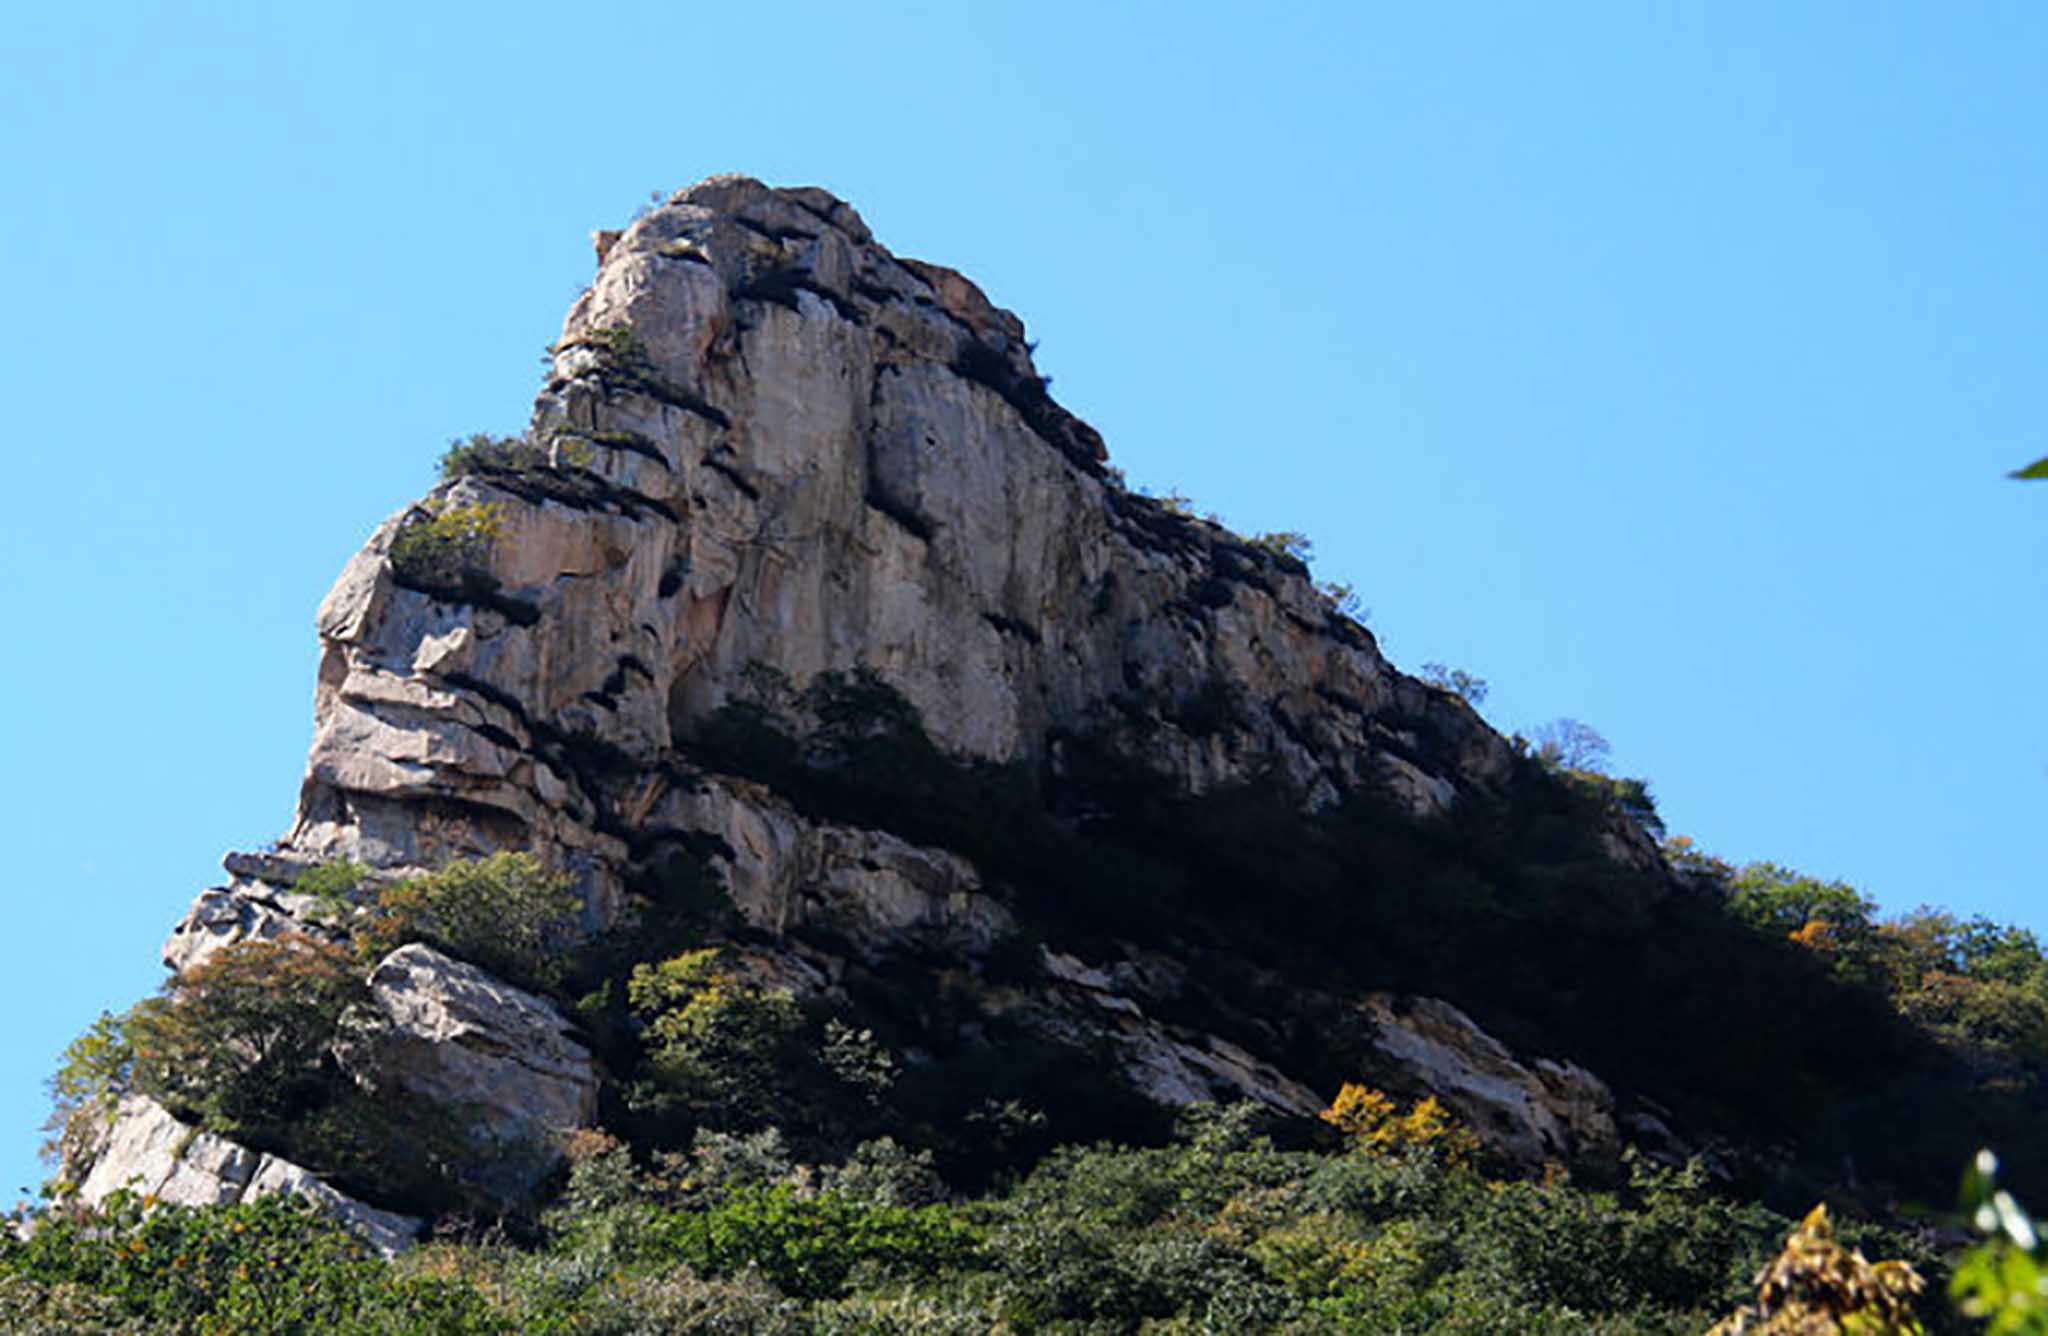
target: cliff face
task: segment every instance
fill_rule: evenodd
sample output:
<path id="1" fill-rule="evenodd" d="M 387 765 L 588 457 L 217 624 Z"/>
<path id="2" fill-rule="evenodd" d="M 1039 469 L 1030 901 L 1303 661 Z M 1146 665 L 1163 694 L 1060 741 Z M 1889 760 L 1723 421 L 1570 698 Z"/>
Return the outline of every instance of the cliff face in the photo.
<path id="1" fill-rule="evenodd" d="M 823 671 L 871 668 L 915 703 L 934 742 L 951 751 L 1004 760 L 1040 756 L 1059 734 L 1150 719 L 1149 758 L 1197 791 L 1276 762 L 1320 802 L 1369 773 L 1386 772 L 1425 810 L 1502 773 L 1508 749 L 1458 702 L 1390 669 L 1367 632 L 1335 612 L 1298 563 L 1120 488 L 1105 475 L 1100 438 L 1046 397 L 1018 322 L 955 272 L 890 256 L 848 207 L 820 193 L 721 179 L 685 191 L 608 243 L 595 283 L 568 314 L 533 433 L 588 462 L 578 487 L 544 491 L 477 476 L 435 490 L 422 508 L 495 503 L 506 516 L 491 562 L 505 610 L 466 606 L 403 587 L 387 559 L 398 516 L 354 560 L 319 613 L 324 652 L 307 788 L 288 854 L 414 864 L 509 845 L 540 845 L 579 867 L 609 915 L 627 862 L 624 847 L 593 828 L 577 775 L 535 748 L 535 725 L 613 743 L 650 771 L 761 664 L 802 685 Z M 1177 727 L 1190 703 L 1225 690 L 1242 708 L 1220 728 Z M 670 794 L 653 780 L 628 803 L 630 825 L 663 820 Z"/>
<path id="2" fill-rule="evenodd" d="M 293 888 L 310 867 L 347 858 L 383 882 L 505 849 L 528 850 L 575 877 L 592 933 L 614 928 L 641 910 L 650 862 L 681 844 L 703 853 L 731 896 L 753 969 L 807 996 L 832 996 L 849 971 L 897 957 L 967 974 L 1029 923 L 969 857 L 821 814 L 707 764 L 695 745 L 723 707 L 864 670 L 906 697 L 939 750 L 1061 780 L 1076 738 L 1124 751 L 1182 794 L 1257 781 L 1285 785 L 1311 810 L 1374 786 L 1420 817 L 1507 784 L 1515 753 L 1456 697 L 1399 673 L 1314 584 L 1302 563 L 1121 487 L 1096 433 L 1050 400 L 1019 322 L 954 271 L 890 255 L 849 207 L 824 193 L 720 177 L 681 192 L 621 233 L 599 233 L 597 278 L 569 312 L 526 439 L 545 459 L 462 473 L 380 527 L 322 603 L 314 738 L 296 824 L 272 851 L 228 856 L 229 883 L 203 893 L 164 949 L 167 966 L 186 971 L 233 941 L 333 931 Z M 482 1109 L 489 1127 L 588 1124 L 604 1077 L 557 1006 L 416 945 L 377 966 L 372 991 L 402 1036 L 400 1084 Z M 1167 1102 L 1242 1095 L 1310 1115 L 1331 1096 L 1284 1069 L 1284 1055 L 1154 1016 L 1188 987 L 1180 962 L 1135 948 L 1092 960 L 1051 944 L 1030 983 L 981 989 L 986 1003 L 1057 1036 L 1104 1044 L 1140 1090 Z M 1611 1098 L 1586 1072 L 1517 1058 L 1452 1007 L 1387 997 L 1329 1000 L 1414 1087 L 1435 1088 L 1511 1152 L 1535 1158 L 1614 1138 Z M 406 559 L 407 537 L 464 515 L 488 531 L 464 571 Z M 1642 869 L 1662 866 L 1640 832 L 1623 821 L 1604 834 L 1613 857 Z"/>

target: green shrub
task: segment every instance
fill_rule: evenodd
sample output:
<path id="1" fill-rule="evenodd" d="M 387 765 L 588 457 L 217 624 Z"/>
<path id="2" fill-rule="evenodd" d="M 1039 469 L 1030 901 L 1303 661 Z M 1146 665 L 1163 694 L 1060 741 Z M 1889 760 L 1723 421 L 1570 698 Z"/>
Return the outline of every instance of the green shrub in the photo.
<path id="1" fill-rule="evenodd" d="M 566 1302 L 557 1301 L 560 1317 L 541 1305 L 528 1309 L 520 1330 L 573 1332 L 577 1336 L 675 1336 L 682 1333 L 722 1336 L 808 1336 L 817 1330 L 805 1314 L 806 1305 L 779 1292 L 760 1274 L 750 1271 L 723 1277 L 703 1277 L 680 1267 L 657 1272 L 585 1277 L 572 1272 L 563 1277 Z"/>
<path id="2" fill-rule="evenodd" d="M 827 1168 L 823 1178 L 828 1188 L 849 1200 L 883 1206 L 925 1206 L 944 1200 L 946 1189 L 936 1170 L 931 1151 L 909 1149 L 887 1136 L 858 1144 L 842 1164 Z"/>
<path id="3" fill-rule="evenodd" d="M 293 893 L 311 897 L 315 902 L 314 915 L 330 923 L 344 920 L 352 914 L 368 871 L 364 865 L 347 859 L 337 859 L 321 863 L 304 871 L 292 885 Z"/>
<path id="4" fill-rule="evenodd" d="M 1179 1223 L 1141 1231 L 1119 1230 L 1082 1217 L 1038 1211 L 1009 1221 L 990 1234 L 986 1252 L 1002 1278 L 996 1296 L 1005 1315 L 1027 1329 L 1058 1323 L 1099 1323 L 1111 1330 L 1133 1330 L 1150 1320 L 1195 1319 L 1195 1330 L 1262 1330 L 1296 1310 L 1299 1304 L 1285 1288 L 1268 1282 L 1248 1254 Z M 1217 1326 L 1211 1319 L 1233 1311 L 1258 1320 Z"/>
<path id="5" fill-rule="evenodd" d="M 533 853 L 504 851 L 481 859 L 457 860 L 431 874 L 400 883 L 381 892 L 373 916 L 358 929 L 358 950 L 368 958 L 378 958 L 407 941 L 422 941 L 520 985 L 547 989 L 559 986 L 572 964 L 571 953 L 582 939 L 581 901 L 574 893 L 572 876 L 549 871 Z"/>
<path id="6" fill-rule="evenodd" d="M 399 529 L 392 541 L 389 556 L 400 583 L 430 591 L 496 587 L 487 569 L 490 556 L 504 523 L 503 505 L 494 502 L 451 505 L 426 520 L 414 519 Z"/>
<path id="7" fill-rule="evenodd" d="M 64 1286 L 81 1286 L 95 1296 L 95 1315 L 121 1314 L 145 1330 L 172 1332 L 352 1333 L 395 1332 L 481 1333 L 507 1330 L 491 1316 L 482 1296 L 466 1285 L 428 1277 L 400 1277 L 302 1199 L 284 1194 L 245 1204 L 197 1209 L 165 1204 L 145 1213 L 142 1201 L 119 1192 L 101 1210 L 47 1215 L 29 1240 L 0 1247 L 0 1273 L 38 1289 L 46 1300 Z"/>
<path id="8" fill-rule="evenodd" d="M 929 1277 L 970 1264 L 976 1254 L 978 1236 L 946 1206 L 910 1208 L 861 1203 L 832 1192 L 805 1198 L 786 1186 L 741 1189 L 711 1210 L 667 1215 L 649 1231 L 655 1249 L 708 1275 L 726 1275 L 756 1267 L 784 1292 L 808 1299 L 842 1295 L 857 1268 L 895 1277 Z"/>
<path id="9" fill-rule="evenodd" d="M 0 1236 L 0 1295 L 32 1329 L 232 1331 L 657 1333 L 671 1331 L 1420 1331 L 1692 1336 L 1743 1301 L 1792 1222 L 1709 1195 L 1697 1165 L 1674 1171 L 1635 1161 L 1625 1191 L 1589 1192 L 1563 1178 L 1496 1184 L 1420 1157 L 1335 1156 L 1275 1149 L 1247 1108 L 1198 1112 L 1173 1146 L 1064 1148 L 1019 1183 L 966 1206 L 921 1205 L 856 1186 L 877 1166 L 888 1181 L 922 1176 L 921 1157 L 877 1146 L 839 1166 L 800 1164 L 778 1132 L 700 1136 L 693 1156 L 655 1156 L 655 1171 L 641 1172 L 621 1142 L 586 1133 L 544 1247 L 439 1242 L 385 1265 L 294 1201 L 161 1212 L 145 1221 L 133 1199 L 116 1200 L 106 1213 L 51 1211 L 26 1243 Z M 1981 1174 L 1973 1200 L 1994 1243 L 1967 1263 L 1956 1292 L 1983 1315 L 2029 1312 L 2038 1241 L 2030 1221 Z M 1781 1262 L 1765 1303 L 1773 1313 L 1820 1301 L 1843 1279 L 1859 1294 L 1908 1272 L 1848 1262 L 1851 1245 L 1874 1257 L 1911 1252 L 1903 1239 L 1862 1228 Z"/>
<path id="10" fill-rule="evenodd" d="M 1371 619 L 1371 610 L 1364 606 L 1353 585 L 1348 582 L 1331 580 L 1318 583 L 1317 590 L 1332 606 L 1337 613 L 1357 623 L 1364 624 Z"/>
<path id="11" fill-rule="evenodd" d="M 445 480 L 493 470 L 517 472 L 547 466 L 547 452 L 523 437 L 496 437 L 486 433 L 476 433 L 464 440 L 452 440 L 439 461 L 440 476 Z"/>
<path id="12" fill-rule="evenodd" d="M 43 1129 L 51 1135 L 42 1148 L 45 1157 L 67 1166 L 76 1161 L 93 1139 L 95 1124 L 109 1117 L 120 1094 L 132 1086 L 136 1052 L 129 1031 L 129 1016 L 104 1013 L 63 1051 L 58 1070 L 49 1080 L 53 1110 Z"/>
<path id="13" fill-rule="evenodd" d="M 316 1172 L 343 1191 L 376 1204 L 430 1217 L 448 1212 L 501 1209 L 503 1204 L 478 1185 L 479 1171 L 488 1171 L 493 1155 L 481 1152 L 471 1136 L 474 1112 L 389 1090 L 369 1090 L 344 1077 L 334 1080 L 322 1101 L 285 1126 L 269 1129 L 253 1139 Z"/>
<path id="14" fill-rule="evenodd" d="M 359 960 L 341 947 L 302 937 L 232 943 L 166 984 L 163 994 L 139 1003 L 126 1017 L 104 1017 L 71 1046 L 52 1084 L 64 1171 L 75 1171 L 94 1139 L 93 1120 L 111 1112 L 115 1095 L 131 1089 L 153 1097 L 182 1118 L 308 1167 L 356 1195 L 418 1211 L 469 1205 L 473 1194 L 460 1183 L 475 1154 L 459 1130 L 455 1110 L 359 1087 L 342 1068 L 336 1054 L 352 1020 L 371 1011 Z"/>
<path id="15" fill-rule="evenodd" d="M 494 473 L 527 474 L 545 470 L 564 468 L 588 469 L 596 458 L 592 443 L 573 434 L 557 433 L 550 443 L 543 444 L 526 437 L 496 437 L 486 433 L 476 433 L 464 440 L 453 440 L 439 462 L 440 477 L 450 481 L 464 476 Z"/>
<path id="16" fill-rule="evenodd" d="M 85 1284 L 71 1280 L 50 1281 L 36 1279 L 9 1269 L 0 1261 L 0 1313 L 6 1314 L 4 1331 L 26 1333 L 90 1333 L 94 1336 L 146 1336 L 150 1329 L 143 1319 L 125 1311 L 118 1302 Z"/>
<path id="17" fill-rule="evenodd" d="M 575 346 L 587 347 L 601 353 L 601 364 L 597 371 L 599 378 L 611 385 L 641 393 L 723 426 L 729 424 L 729 418 L 721 411 L 690 390 L 667 379 L 654 364 L 650 351 L 631 326 L 620 325 L 587 329 L 549 351 L 555 354 Z"/>
<path id="18" fill-rule="evenodd" d="M 1314 545 L 1308 535 L 1295 531 L 1276 531 L 1255 535 L 1249 540 L 1252 545 L 1271 555 L 1305 564 L 1311 559 Z"/>
<path id="19" fill-rule="evenodd" d="M 915 1333 L 919 1336 L 983 1336 L 1002 1329 L 999 1317 L 975 1293 L 956 1290 L 932 1293 L 906 1287 L 856 1293 L 837 1301 L 812 1305 L 807 1330 L 817 1336 L 896 1336 L 900 1333 Z"/>
<path id="20" fill-rule="evenodd" d="M 579 341 L 600 349 L 623 362 L 640 363 L 648 360 L 648 353 L 636 330 L 626 324 L 586 329 L 579 337 Z"/>
<path id="21" fill-rule="evenodd" d="M 686 1186 L 681 1192 L 682 1198 L 700 1203 L 718 1199 L 737 1189 L 795 1184 L 810 1177 L 808 1170 L 800 1170 L 780 1127 L 773 1126 L 741 1135 L 704 1127 L 696 1129 L 686 1166 Z M 673 1161 L 679 1169 L 685 1166 L 680 1156 Z"/>
<path id="22" fill-rule="evenodd" d="M 1860 932 L 1869 926 L 1877 909 L 1875 902 L 1850 885 L 1838 881 L 1826 882 L 1771 863 L 1759 862 L 1741 867 L 1732 885 L 1727 908 L 1738 920 L 1767 936 L 1785 937 L 1817 919 Z"/>
<path id="23" fill-rule="evenodd" d="M 1613 776 L 1587 771 L 1568 771 L 1563 776 L 1564 781 L 1576 785 L 1611 809 L 1637 824 L 1654 840 L 1662 840 L 1666 829 L 1646 779 Z"/>

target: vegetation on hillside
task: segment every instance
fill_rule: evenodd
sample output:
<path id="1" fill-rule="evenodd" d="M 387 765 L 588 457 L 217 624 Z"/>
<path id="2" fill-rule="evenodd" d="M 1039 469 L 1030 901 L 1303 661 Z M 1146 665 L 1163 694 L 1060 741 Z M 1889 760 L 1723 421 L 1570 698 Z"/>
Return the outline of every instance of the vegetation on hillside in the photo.
<path id="1" fill-rule="evenodd" d="M 1030 934 L 981 961 L 977 987 L 956 986 L 917 961 L 849 962 L 836 1001 L 801 1001 L 748 971 L 749 937 L 686 842 L 648 851 L 627 927 L 587 941 L 569 883 L 527 855 L 507 853 L 391 885 L 345 863 L 308 873 L 326 937 L 226 947 L 123 1018 L 109 1018 L 75 1044 L 54 1091 L 75 1144 L 123 1089 L 150 1093 L 186 1119 L 304 1163 L 371 1201 L 436 1214 L 437 1241 L 396 1264 L 366 1260 L 321 1222 L 275 1203 L 204 1211 L 52 1208 L 31 1240 L 0 1248 L 4 1292 L 48 1329 L 248 1330 L 252 1276 L 282 1267 L 301 1305 L 264 1319 L 272 1330 L 1194 1330 L 1697 1331 L 1731 1313 L 1760 1332 L 1797 1298 L 1801 1262 L 1759 1296 L 1750 1281 L 1785 1241 L 1810 1262 L 1844 1236 L 1944 1287 L 1945 1267 L 1923 1238 L 1869 1225 L 1945 1208 L 1955 1166 L 1994 1143 L 2023 1183 L 2048 1166 L 2041 1122 L 2048 960 L 2031 934 L 1928 909 L 1887 921 L 1854 889 L 1763 864 L 1734 868 L 1674 839 L 1659 866 L 1614 857 L 1616 822 L 1656 829 L 1647 788 L 1603 775 L 1586 733 L 1559 728 L 1523 750 L 1504 782 L 1425 820 L 1371 788 L 1312 814 L 1279 775 L 1190 797 L 1140 766 L 1145 723 L 1060 740 L 1058 770 L 965 761 L 934 746 L 910 702 L 873 675 L 823 675 L 800 693 L 765 671 L 688 742 L 690 763 L 767 782 L 813 815 L 891 831 L 968 856 Z M 347 1071 L 367 965 L 402 941 L 423 941 L 555 997 L 581 1024 L 606 1073 L 602 1120 L 543 1215 L 506 1217 L 475 1195 L 454 1113 L 370 1094 Z M 1563 1166 L 1517 1181 L 1429 1099 L 1409 1103 L 1356 1082 L 1366 1055 L 1343 1021 L 1349 997 L 1381 988 L 1447 997 L 1523 1051 L 1570 1056 L 1720 1142 L 1713 1169 L 1631 1160 Z M 1337 1097 L 1323 1122 L 1255 1128 L 1245 1110 L 1211 1112 L 1169 1139 L 1166 1113 L 1120 1083 L 1104 1054 L 1050 1039 L 981 1004 L 986 988 L 1033 978 L 1040 942 L 1104 961 L 1150 947 L 1185 963 L 1189 986 L 1160 1015 L 1230 1037 Z M 1992 1263 L 1965 1262 L 1966 1298 L 1987 1314 L 2026 1289 L 2009 1229 Z M 1821 1198 L 1837 1207 L 1831 1234 L 1793 1223 Z M 1909 1302 L 1896 1269 L 1871 1273 L 1883 1303 Z M 304 1239 L 256 1258 L 219 1239 Z M 1913 1301 L 1931 1328 L 1957 1320 L 1941 1304 Z"/>
<path id="2" fill-rule="evenodd" d="M 1193 1112 L 1170 1143 L 1156 1148 L 1066 1147 L 992 1193 L 950 1197 L 923 1158 L 881 1141 L 828 1165 L 796 1162 L 778 1138 L 700 1134 L 689 1153 L 649 1157 L 587 1134 L 562 1194 L 528 1247 L 458 1232 L 388 1264 L 372 1260 L 309 1210 L 278 1200 L 199 1211 L 120 1200 L 101 1213 L 56 1211 L 27 1243 L 0 1243 L 0 1295 L 49 1330 L 368 1332 L 995 1332 L 1351 1331 L 1695 1333 L 1751 1299 L 1752 1278 L 1792 1229 L 1791 1221 L 1713 1196 L 1698 1165 L 1669 1170 L 1638 1159 L 1613 1189 L 1582 1188 L 1561 1171 L 1540 1182 L 1497 1182 L 1423 1148 L 1345 1144 L 1286 1151 L 1261 1134 L 1257 1110 L 1242 1106 Z M 1939 1267 L 1913 1239 L 1860 1227 L 1851 1236 L 1867 1253 Z"/>

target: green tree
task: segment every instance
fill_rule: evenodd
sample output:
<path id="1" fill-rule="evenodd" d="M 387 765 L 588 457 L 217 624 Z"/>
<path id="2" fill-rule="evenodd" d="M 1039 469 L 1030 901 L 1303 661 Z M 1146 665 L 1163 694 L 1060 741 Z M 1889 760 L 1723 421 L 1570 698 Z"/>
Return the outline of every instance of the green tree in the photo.
<path id="1" fill-rule="evenodd" d="M 431 589 L 451 589 L 493 583 L 487 569 L 490 556 L 504 523 L 504 505 L 493 502 L 451 505 L 436 514 L 408 521 L 392 539 L 389 558 L 400 582 Z"/>
<path id="2" fill-rule="evenodd" d="M 0 1321 L 10 1331 L 141 1331 L 175 1333 L 266 1333 L 278 1336 L 363 1336 L 388 1332 L 478 1333 L 507 1331 L 478 1291 L 459 1278 L 402 1273 L 368 1254 L 362 1244 L 300 1197 L 276 1194 L 251 1203 L 201 1208 L 165 1204 L 148 1211 L 129 1193 L 115 1193 L 100 1210 L 48 1215 L 28 1240 L 0 1243 L 0 1278 L 14 1277 L 25 1289 L 6 1291 L 11 1306 Z M 82 1314 L 76 1295 L 81 1289 L 98 1301 Z M 74 1325 L 62 1319 L 75 1314 L 87 1319 Z"/>
<path id="3" fill-rule="evenodd" d="M 1306 564 L 1311 560 L 1314 547 L 1312 539 L 1304 533 L 1296 531 L 1275 531 L 1255 535 L 1250 540 L 1251 544 L 1275 556 L 1287 558 Z"/>
<path id="4" fill-rule="evenodd" d="M 116 1098 L 133 1084 L 135 1057 L 128 1016 L 105 1013 L 66 1047 L 49 1085 L 53 1110 L 43 1129 L 51 1135 L 42 1148 L 45 1159 L 70 1163 L 90 1139 L 93 1120 L 110 1116 Z"/>
<path id="5" fill-rule="evenodd" d="M 678 1098 L 686 1110 L 717 1125 L 758 1125 L 775 1116 L 785 1074 L 794 1064 L 794 1042 L 803 1025 L 803 1016 L 790 992 L 763 988 L 743 979 L 719 948 L 687 952 L 657 964 L 635 966 L 628 983 L 628 1002 L 645 1020 L 648 1064 L 658 1086 L 648 1103 L 658 1107 Z"/>
<path id="6" fill-rule="evenodd" d="M 336 1072 L 331 1047 L 349 1010 L 368 1003 L 368 991 L 349 952 L 332 944 L 295 936 L 231 944 L 168 983 L 164 995 L 139 1004 L 127 1025 L 138 1087 L 220 1131 L 273 1127 L 290 1121 L 322 1102 Z"/>
<path id="7" fill-rule="evenodd" d="M 1875 902 L 1848 884 L 1838 881 L 1824 881 L 1769 862 L 1755 862 L 1739 868 L 1732 882 L 1729 909 L 1736 917 L 1758 931 L 1784 937 L 1819 919 L 1840 928 L 1868 929 L 1876 910 Z"/>
<path id="8" fill-rule="evenodd" d="M 945 1206 L 903 1207 L 859 1202 L 832 1192 L 802 1197 L 793 1188 L 781 1185 L 740 1189 L 709 1211 L 671 1213 L 650 1231 L 657 1248 L 707 1275 L 724 1275 L 756 1266 L 786 1293 L 811 1299 L 843 1294 L 857 1267 L 886 1275 L 931 1276 L 969 1262 L 977 1246 L 977 1236 Z"/>

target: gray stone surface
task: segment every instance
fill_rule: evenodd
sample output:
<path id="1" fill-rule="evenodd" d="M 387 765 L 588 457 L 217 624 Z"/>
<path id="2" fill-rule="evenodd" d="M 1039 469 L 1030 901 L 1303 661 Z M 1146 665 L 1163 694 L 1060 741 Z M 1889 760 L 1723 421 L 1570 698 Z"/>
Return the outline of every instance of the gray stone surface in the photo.
<path id="1" fill-rule="evenodd" d="M 919 706 L 931 735 L 950 750 L 999 759 L 1040 757 L 1055 729 L 1124 728 L 1138 710 L 1151 760 L 1196 790 L 1245 776 L 1274 760 L 1319 800 L 1365 772 L 1382 773 L 1421 811 L 1502 774 L 1510 749 L 1459 701 L 1392 670 L 1366 631 L 1340 617 L 1297 564 L 1122 489 L 1102 471 L 1097 436 L 1039 392 L 1022 325 L 956 272 L 890 255 L 845 205 L 817 191 L 776 191 L 744 178 L 722 178 L 687 189 L 606 243 L 596 280 L 570 312 L 533 420 L 536 433 L 579 432 L 590 467 L 570 497 L 476 476 L 448 483 L 376 533 L 323 603 L 316 733 L 292 853 L 428 866 L 501 847 L 531 847 L 579 875 L 596 919 L 617 914 L 627 858 L 623 842 L 592 827 L 590 782 L 546 735 L 592 733 L 649 766 L 739 691 L 752 664 L 776 667 L 799 689 L 821 672 L 874 668 Z M 503 525 L 490 562 L 502 596 L 534 616 L 438 600 L 397 583 L 386 554 L 407 517 L 461 503 L 499 506 Z M 622 328 L 635 330 L 645 361 L 630 372 L 604 345 Z M 1200 701 L 1224 704 L 1223 717 L 1187 722 Z"/>
<path id="2" fill-rule="evenodd" d="M 710 776 L 692 789 L 670 791 L 653 814 L 658 822 L 715 837 L 714 861 L 739 912 L 752 926 L 780 936 L 805 926 L 827 926 L 869 960 L 897 949 L 949 950 L 964 957 L 980 956 L 1015 926 L 1008 910 L 983 890 L 973 865 L 957 855 L 912 844 L 887 833 L 812 821 L 760 785 Z"/>
<path id="3" fill-rule="evenodd" d="M 529 1189 L 559 1161 L 558 1135 L 591 1124 L 596 1110 L 597 1077 L 589 1052 L 570 1035 L 570 1026 L 549 1002 L 420 943 L 394 950 L 370 973 L 370 990 L 381 1021 L 369 1039 L 350 1052 L 359 1079 L 433 1101 L 461 1114 L 474 1138 L 492 1148 L 486 1183 L 514 1197 Z"/>
<path id="4" fill-rule="evenodd" d="M 128 1189 L 152 1204 L 168 1203 L 190 1206 L 226 1205 L 284 1192 L 306 1197 L 387 1257 L 409 1246 L 421 1227 L 418 1219 L 373 1208 L 338 1191 L 302 1167 L 184 1123 L 148 1097 L 133 1094 L 119 1100 L 88 1173 L 78 1186 L 78 1200 L 95 1207 L 117 1190 Z"/>
<path id="5" fill-rule="evenodd" d="M 1573 1063 L 1544 1059 L 1522 1060 L 1454 1005 L 1440 999 L 1382 994 L 1370 995 L 1361 1005 L 1374 1049 L 1413 1085 L 1434 1094 L 1494 1148 L 1528 1164 L 1575 1154 L 1616 1149 L 1619 1144 L 1613 1095 L 1601 1080 Z"/>

